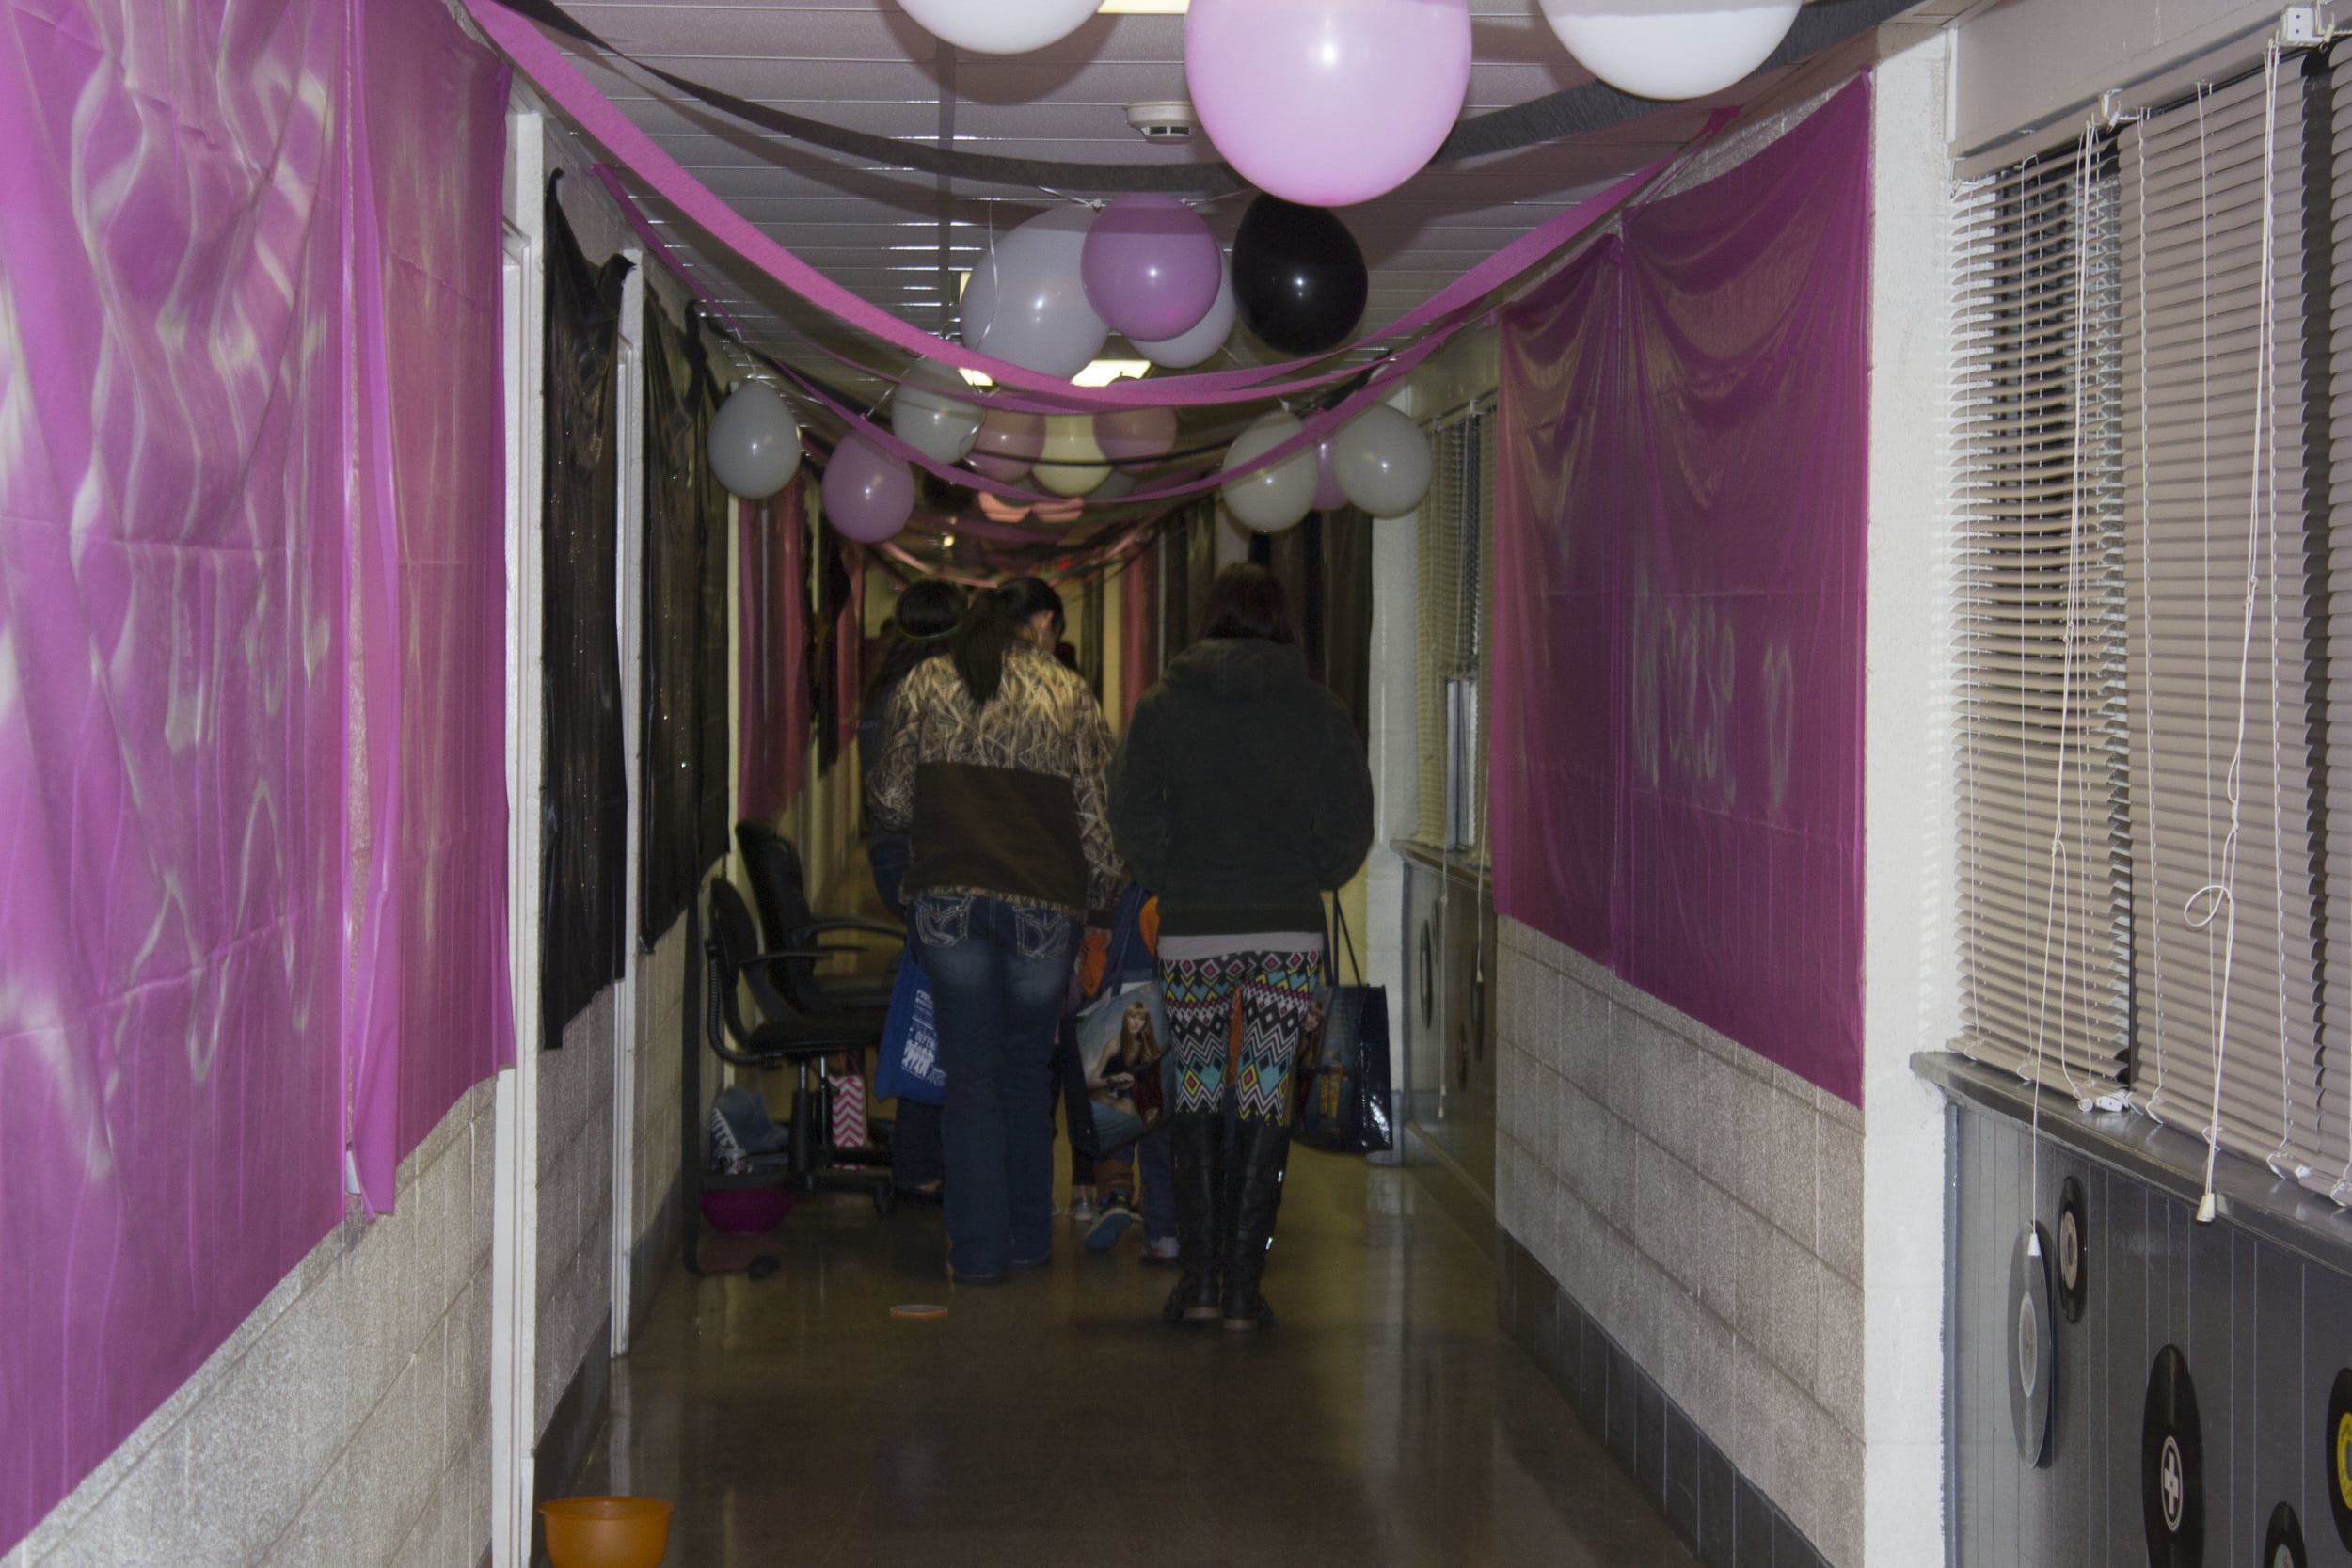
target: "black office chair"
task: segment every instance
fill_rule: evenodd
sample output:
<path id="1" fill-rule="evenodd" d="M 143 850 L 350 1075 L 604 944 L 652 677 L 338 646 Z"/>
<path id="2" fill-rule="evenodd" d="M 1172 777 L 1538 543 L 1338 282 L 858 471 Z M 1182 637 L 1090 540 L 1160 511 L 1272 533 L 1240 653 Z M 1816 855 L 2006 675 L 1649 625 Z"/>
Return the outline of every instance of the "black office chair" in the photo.
<path id="1" fill-rule="evenodd" d="M 894 1191 L 887 1164 L 859 1165 L 850 1151 L 834 1149 L 830 1142 L 832 1123 L 826 1085 L 812 1069 L 833 1055 L 861 1058 L 879 1045 L 887 1007 L 836 1007 L 815 1013 L 787 1007 L 748 1025 L 739 1003 L 738 984 L 764 973 L 772 976 L 790 963 L 809 963 L 826 955 L 818 948 L 759 951 L 754 941 L 751 915 L 733 885 L 717 879 L 710 885 L 704 1006 L 707 1044 L 723 1061 L 765 1070 L 788 1067 L 796 1072 L 790 1121 L 790 1179 L 803 1190 L 829 1188 L 868 1192 L 881 1213 L 892 1211 Z M 704 1177 L 695 1187 L 710 1186 L 723 1179 Z"/>
<path id="2" fill-rule="evenodd" d="M 824 939 L 844 933 L 880 936 L 903 943 L 904 928 L 893 923 L 853 917 L 818 915 L 809 907 L 801 860 L 792 843 L 763 824 L 746 820 L 736 829 L 768 949 L 780 954 L 792 950 L 813 950 L 818 958 L 792 957 L 752 976 L 754 994 L 771 1017 L 787 1012 L 819 1014 L 842 1009 L 887 1006 L 893 975 L 889 973 L 829 975 L 818 974 L 817 959 L 861 951 L 854 942 L 830 942 Z"/>

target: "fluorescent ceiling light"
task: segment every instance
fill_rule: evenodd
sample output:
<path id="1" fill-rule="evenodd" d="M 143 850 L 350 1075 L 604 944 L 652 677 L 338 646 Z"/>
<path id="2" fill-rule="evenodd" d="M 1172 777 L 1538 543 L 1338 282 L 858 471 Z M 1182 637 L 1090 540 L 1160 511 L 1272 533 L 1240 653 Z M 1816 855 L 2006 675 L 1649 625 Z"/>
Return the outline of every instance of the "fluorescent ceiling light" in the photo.
<path id="1" fill-rule="evenodd" d="M 1086 387 L 1102 387 L 1122 377 L 1141 377 L 1150 370 L 1150 362 L 1142 359 L 1098 359 L 1083 367 L 1070 378 L 1076 385 Z M 965 368 L 959 371 L 968 384 L 977 387 L 994 386 L 993 379 L 984 372 Z"/>
<path id="2" fill-rule="evenodd" d="M 1104 0 L 1098 8 L 1098 14 L 1116 15 L 1120 14 L 1178 15 L 1186 14 L 1188 0 Z"/>

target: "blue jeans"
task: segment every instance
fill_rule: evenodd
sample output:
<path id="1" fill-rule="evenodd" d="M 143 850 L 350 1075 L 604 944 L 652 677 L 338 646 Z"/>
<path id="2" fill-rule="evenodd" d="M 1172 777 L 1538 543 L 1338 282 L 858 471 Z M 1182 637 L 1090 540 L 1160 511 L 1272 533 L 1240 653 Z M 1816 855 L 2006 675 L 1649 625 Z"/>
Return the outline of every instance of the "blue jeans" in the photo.
<path id="1" fill-rule="evenodd" d="M 1137 1146 L 1142 1189 L 1142 1221 L 1146 1239 L 1172 1238 L 1176 1228 L 1170 1135 L 1165 1123 L 1144 1135 Z"/>
<path id="2" fill-rule="evenodd" d="M 1079 924 L 1067 916 L 980 896 L 925 895 L 910 907 L 910 943 L 932 987 L 946 1086 L 942 1121 L 946 1161 L 945 1215 L 949 1238 L 949 1264 L 958 1275 L 998 1275 L 1011 1265 L 1040 1263 L 1050 1254 L 1053 1154 L 1051 1064 L 1061 1006 L 1077 947 Z"/>

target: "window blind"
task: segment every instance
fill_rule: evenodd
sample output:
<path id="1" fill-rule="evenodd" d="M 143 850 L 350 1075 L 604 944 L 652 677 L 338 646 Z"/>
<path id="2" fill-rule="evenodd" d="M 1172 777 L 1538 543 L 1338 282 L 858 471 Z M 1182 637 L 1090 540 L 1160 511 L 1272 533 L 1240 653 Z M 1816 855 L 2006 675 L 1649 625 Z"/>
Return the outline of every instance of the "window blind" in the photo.
<path id="1" fill-rule="evenodd" d="M 1491 599 L 1494 422 L 1482 406 L 1432 429 L 1433 478 L 1419 513 L 1416 588 L 1418 784 L 1417 840 L 1433 848 L 1468 854 L 1483 862 L 1485 757 L 1490 640 L 1484 635 L 1483 617 Z M 1450 771 L 1454 707 L 1466 695 L 1473 701 L 1468 771 L 1455 778 Z M 1470 813 L 1451 809 L 1468 804 Z"/>
<path id="2" fill-rule="evenodd" d="M 2306 77 L 2291 60 L 2276 80 L 2262 71 L 2143 119 L 2122 135 L 2123 419 L 2130 673 L 2133 690 L 2134 913 L 2139 1100 L 2152 1116 L 2203 1138 L 2211 1123 L 2224 1148 L 2309 1177 L 2319 1156 L 2320 863 L 2312 782 L 2324 771 L 2310 649 L 2320 611 L 2305 562 L 2317 541 L 2307 520 L 2305 209 Z"/>
<path id="3" fill-rule="evenodd" d="M 1959 495 L 1956 696 L 1962 740 L 1958 786 L 1965 1050 L 2025 1076 L 2081 1096 L 2108 1095 L 2129 1079 L 2132 870 L 2125 677 L 2115 173 L 2112 149 L 2094 140 L 1963 186 L 1956 210 L 1957 443 Z"/>

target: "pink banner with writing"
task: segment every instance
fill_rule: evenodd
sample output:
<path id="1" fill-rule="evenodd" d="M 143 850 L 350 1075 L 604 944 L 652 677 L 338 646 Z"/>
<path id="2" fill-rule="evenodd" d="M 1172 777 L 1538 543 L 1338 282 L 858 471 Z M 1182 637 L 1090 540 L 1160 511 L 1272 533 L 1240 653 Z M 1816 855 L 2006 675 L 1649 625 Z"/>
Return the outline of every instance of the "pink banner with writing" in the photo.
<path id="1" fill-rule="evenodd" d="M 1613 235 L 1502 315 L 1498 469 L 1496 659 L 1491 768 L 1497 908 L 1611 966 L 1630 982 L 1829 1090 L 1858 1103 L 1861 1081 L 1863 622 L 1867 499 L 1870 87 L 1857 80 L 1773 143 L 1720 177 L 1629 212 Z"/>

